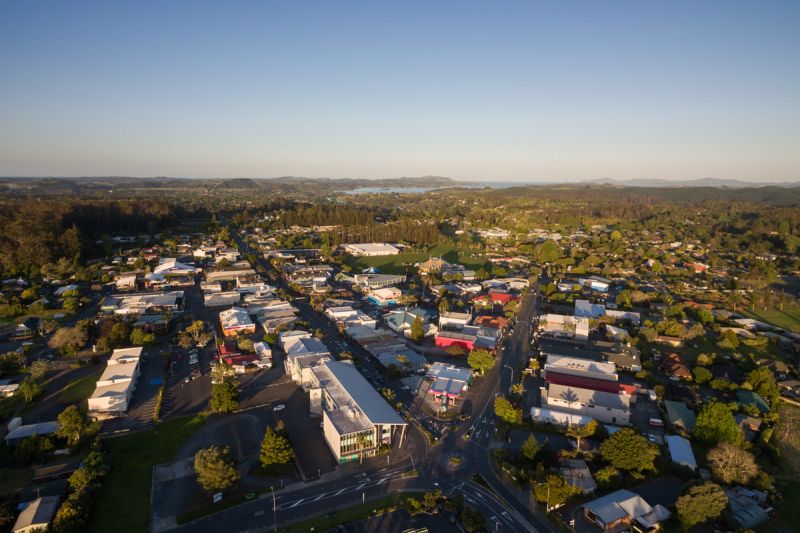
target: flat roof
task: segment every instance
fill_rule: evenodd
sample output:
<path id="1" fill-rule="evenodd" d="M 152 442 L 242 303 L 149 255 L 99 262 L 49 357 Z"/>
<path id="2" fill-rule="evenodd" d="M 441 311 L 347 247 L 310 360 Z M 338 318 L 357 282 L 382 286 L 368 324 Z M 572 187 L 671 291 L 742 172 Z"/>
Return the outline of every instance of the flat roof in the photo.
<path id="1" fill-rule="evenodd" d="M 373 424 L 390 425 L 405 425 L 406 423 L 400 416 L 371 385 L 353 365 L 336 361 L 328 361 L 324 364 L 338 383 L 346 392 L 355 404 Z"/>

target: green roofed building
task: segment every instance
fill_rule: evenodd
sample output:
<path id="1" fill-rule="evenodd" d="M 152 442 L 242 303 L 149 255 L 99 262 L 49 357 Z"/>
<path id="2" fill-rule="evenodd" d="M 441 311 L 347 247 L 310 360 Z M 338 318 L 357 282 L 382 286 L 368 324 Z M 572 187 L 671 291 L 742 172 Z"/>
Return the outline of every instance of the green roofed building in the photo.
<path id="1" fill-rule="evenodd" d="M 669 421 L 674 427 L 680 427 L 689 432 L 693 432 L 696 418 L 694 412 L 685 405 L 684 403 L 676 401 L 665 400 L 664 403 Z"/>
<path id="2" fill-rule="evenodd" d="M 740 404 L 747 405 L 754 405 L 761 413 L 766 413 L 770 411 L 770 407 L 769 406 L 762 396 L 754 392 L 741 389 L 737 391 L 737 397 Z"/>

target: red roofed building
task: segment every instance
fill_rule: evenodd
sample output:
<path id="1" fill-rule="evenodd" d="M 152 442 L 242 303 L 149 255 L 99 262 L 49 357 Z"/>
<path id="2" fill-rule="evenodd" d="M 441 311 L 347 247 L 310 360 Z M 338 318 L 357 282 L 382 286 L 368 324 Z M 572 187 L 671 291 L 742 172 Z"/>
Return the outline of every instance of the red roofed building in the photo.
<path id="1" fill-rule="evenodd" d="M 483 315 L 475 318 L 473 322 L 475 326 L 486 327 L 491 327 L 502 330 L 508 327 L 509 321 L 506 317 L 494 316 Z"/>
<path id="2" fill-rule="evenodd" d="M 473 335 L 464 334 L 445 330 L 446 331 L 441 331 L 436 335 L 435 344 L 438 347 L 442 347 L 446 348 L 452 346 L 459 346 L 469 351 L 474 349 L 477 338 Z"/>
<path id="3" fill-rule="evenodd" d="M 551 370 L 546 373 L 546 382 L 564 386 L 581 388 L 604 392 L 627 395 L 635 398 L 637 391 L 637 387 L 632 384 L 627 384 L 616 381 L 604 380 L 558 373 Z"/>
<path id="4" fill-rule="evenodd" d="M 518 300 L 518 296 L 508 293 L 490 292 L 490 293 L 473 298 L 473 303 L 480 306 L 487 306 L 498 305 L 503 306 L 512 301 Z"/>

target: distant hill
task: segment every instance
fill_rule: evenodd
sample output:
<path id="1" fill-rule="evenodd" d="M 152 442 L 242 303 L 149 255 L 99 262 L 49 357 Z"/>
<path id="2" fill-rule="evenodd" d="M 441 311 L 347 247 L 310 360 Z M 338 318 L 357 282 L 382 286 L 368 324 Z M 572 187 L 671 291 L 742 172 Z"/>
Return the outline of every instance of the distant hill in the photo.
<path id="1" fill-rule="evenodd" d="M 664 187 L 668 188 L 679 187 L 707 187 L 746 188 L 767 187 L 769 186 L 791 188 L 800 186 L 800 182 L 751 182 L 733 179 L 704 178 L 691 180 L 644 179 L 617 180 L 609 178 L 602 178 L 594 180 L 588 180 L 583 183 L 610 185 L 616 185 L 630 187 Z"/>

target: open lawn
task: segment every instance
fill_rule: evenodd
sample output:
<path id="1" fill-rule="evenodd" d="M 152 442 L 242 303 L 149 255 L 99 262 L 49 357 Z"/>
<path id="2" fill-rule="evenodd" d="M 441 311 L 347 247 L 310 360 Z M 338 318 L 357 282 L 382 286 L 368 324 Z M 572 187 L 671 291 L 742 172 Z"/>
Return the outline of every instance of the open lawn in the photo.
<path id="1" fill-rule="evenodd" d="M 97 380 L 104 367 L 99 366 L 96 372 L 81 378 L 71 383 L 60 392 L 56 400 L 59 403 L 70 404 L 82 402 L 88 399 L 92 394 L 95 388 Z"/>
<path id="2" fill-rule="evenodd" d="M 776 484 L 779 488 L 782 498 L 782 502 L 778 510 L 777 520 L 766 529 L 770 532 L 793 532 L 800 531 L 800 515 L 797 511 L 800 506 L 800 482 L 796 481 L 800 473 L 800 407 L 788 403 L 783 401 L 779 409 L 780 421 L 771 441 L 779 448 L 784 467 L 781 473 L 776 476 Z"/>
<path id="3" fill-rule="evenodd" d="M 764 311 L 765 310 L 753 310 L 743 309 L 742 313 L 760 321 L 766 322 L 793 332 L 800 332 L 800 308 L 792 308 L 786 307 L 782 310 L 776 309 Z"/>
<path id="4" fill-rule="evenodd" d="M 202 426 L 205 421 L 205 414 L 170 419 L 159 424 L 154 429 L 120 437 L 108 439 L 104 441 L 109 457 L 111 470 L 103 481 L 93 513 L 90 530 L 94 532 L 112 532 L 119 533 L 148 531 L 152 472 L 154 465 L 172 461 L 184 442 Z"/>
<path id="5" fill-rule="evenodd" d="M 391 256 L 365 257 L 349 257 L 348 262 L 357 273 L 371 266 L 377 268 L 381 273 L 394 274 L 410 273 L 414 272 L 413 265 L 433 257 L 440 257 L 448 262 L 461 264 L 468 268 L 476 269 L 484 265 L 487 259 L 471 251 L 463 251 L 451 244 L 439 244 L 428 252 L 410 253 L 403 253 Z"/>

